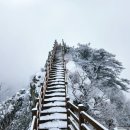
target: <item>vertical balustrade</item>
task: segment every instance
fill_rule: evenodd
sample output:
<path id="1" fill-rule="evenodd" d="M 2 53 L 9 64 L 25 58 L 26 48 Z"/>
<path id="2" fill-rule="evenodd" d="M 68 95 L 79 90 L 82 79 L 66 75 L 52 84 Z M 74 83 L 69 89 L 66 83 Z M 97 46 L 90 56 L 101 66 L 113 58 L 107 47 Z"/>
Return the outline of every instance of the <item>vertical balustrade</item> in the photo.
<path id="1" fill-rule="evenodd" d="M 82 123 L 84 123 L 84 120 L 81 115 L 81 111 L 83 111 L 84 106 L 81 104 L 79 104 L 78 107 L 79 120 L 79 129 L 82 130 L 83 130 L 82 127 Z"/>
<path id="2" fill-rule="evenodd" d="M 69 108 L 69 104 L 68 103 L 70 99 L 69 98 L 68 96 L 66 99 L 67 112 L 67 129 L 69 130 L 69 119 L 68 119 L 70 116 L 70 114 L 68 110 Z"/>

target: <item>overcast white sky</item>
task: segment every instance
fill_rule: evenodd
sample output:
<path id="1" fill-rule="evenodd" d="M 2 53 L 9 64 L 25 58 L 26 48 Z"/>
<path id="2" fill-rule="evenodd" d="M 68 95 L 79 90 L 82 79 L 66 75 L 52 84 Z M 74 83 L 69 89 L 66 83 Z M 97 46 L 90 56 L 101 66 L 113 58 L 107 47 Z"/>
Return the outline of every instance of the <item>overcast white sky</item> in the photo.
<path id="1" fill-rule="evenodd" d="M 126 69 L 122 75 L 125 77 L 130 79 L 130 64 L 129 60 L 130 44 L 130 0 L 0 0 L 0 81 L 6 83 L 11 88 L 18 89 L 22 87 L 26 87 L 30 77 L 38 71 L 43 67 L 48 54 L 48 51 L 51 50 L 54 41 L 56 38 L 59 42 L 63 38 L 66 42 L 68 44 L 72 46 L 78 43 L 86 43 L 91 42 L 93 48 L 103 48 L 117 55 L 117 59 L 121 61 Z"/>

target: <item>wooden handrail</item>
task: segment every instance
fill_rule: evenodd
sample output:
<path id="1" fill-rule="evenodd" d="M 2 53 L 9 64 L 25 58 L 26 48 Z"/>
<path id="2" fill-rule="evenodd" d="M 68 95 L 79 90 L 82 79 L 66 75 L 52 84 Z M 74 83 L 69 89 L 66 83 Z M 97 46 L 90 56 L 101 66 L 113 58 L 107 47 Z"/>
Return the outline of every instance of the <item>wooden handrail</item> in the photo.
<path id="1" fill-rule="evenodd" d="M 69 108 L 73 109 L 72 110 L 73 112 L 73 110 L 78 112 L 78 107 L 69 101 L 67 103 Z"/>
<path id="2" fill-rule="evenodd" d="M 55 43 L 52 51 L 50 52 L 49 52 L 47 61 L 46 62 L 45 66 L 46 68 L 45 67 L 46 72 L 45 74 L 43 86 L 41 88 L 37 103 L 36 104 L 35 108 L 32 109 L 33 120 L 31 126 L 31 130 L 38 130 L 38 124 L 40 123 L 38 123 L 40 116 L 41 110 L 43 103 L 44 99 L 47 86 L 48 80 L 50 75 L 50 71 L 52 67 L 53 62 L 55 57 L 56 51 L 58 45 L 56 41 L 55 42 Z"/>
<path id="3" fill-rule="evenodd" d="M 87 125 L 83 123 L 81 126 L 83 130 L 90 130 L 90 129 Z"/>
<path id="4" fill-rule="evenodd" d="M 67 125 L 68 129 L 72 130 L 72 128 L 73 126 L 73 129 L 78 130 L 90 130 L 90 128 L 85 124 L 88 123 L 95 129 L 98 130 L 109 130 L 106 128 L 98 122 L 93 118 L 86 113 L 83 108 L 83 106 L 84 105 L 80 104 L 77 106 L 72 103 L 72 101 L 71 103 L 67 97 L 67 117 L 68 115 L 67 121 Z"/>
<path id="5" fill-rule="evenodd" d="M 71 111 L 73 110 L 68 109 L 69 114 L 76 120 L 76 122 L 80 123 L 79 122 L 79 120 L 77 116 L 75 115 L 77 114 L 73 114 L 75 113 Z"/>
<path id="6" fill-rule="evenodd" d="M 75 130 L 79 130 L 79 129 L 75 122 L 69 117 L 68 119 L 69 121 L 72 125 Z"/>
<path id="7" fill-rule="evenodd" d="M 33 118 L 30 130 L 37 130 L 37 123 L 36 116 L 33 116 Z"/>
<path id="8" fill-rule="evenodd" d="M 93 118 L 86 113 L 87 112 L 81 111 L 80 113 L 83 119 L 85 120 L 93 126 L 95 127 L 93 128 L 96 128 L 98 130 L 107 130 L 107 129 Z"/>

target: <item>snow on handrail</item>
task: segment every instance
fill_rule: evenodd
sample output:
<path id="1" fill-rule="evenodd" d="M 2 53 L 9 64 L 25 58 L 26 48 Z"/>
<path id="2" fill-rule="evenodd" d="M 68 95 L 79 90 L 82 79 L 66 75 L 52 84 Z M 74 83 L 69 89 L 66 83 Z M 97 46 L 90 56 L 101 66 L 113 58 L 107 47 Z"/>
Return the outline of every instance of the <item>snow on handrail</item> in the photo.
<path id="1" fill-rule="evenodd" d="M 73 107 L 71 108 L 75 110 L 78 111 L 78 107 L 69 101 L 67 102 L 68 106 Z"/>
<path id="2" fill-rule="evenodd" d="M 93 118 L 86 113 L 87 112 L 81 111 L 80 113 L 83 118 L 87 120 L 85 121 L 87 121 L 93 126 L 96 128 L 98 128 L 98 130 L 109 130 L 106 128 L 101 124 Z"/>
<path id="3" fill-rule="evenodd" d="M 67 98 L 67 111 L 68 121 L 67 119 L 68 125 L 67 124 L 68 128 L 69 129 L 70 129 L 69 126 L 71 125 L 73 127 L 78 127 L 80 129 L 86 130 L 90 130 L 86 124 L 85 123 L 87 122 L 97 130 L 109 130 L 106 128 L 93 118 L 87 114 L 84 110 L 84 106 L 81 104 L 78 105 L 78 107 L 69 101 L 69 98 Z M 73 121 L 69 119 L 73 118 L 74 121 L 72 122 Z"/>
<path id="4" fill-rule="evenodd" d="M 37 116 L 33 116 L 33 118 L 30 130 L 35 130 L 35 129 L 34 126 L 35 128 L 36 117 Z"/>
<path id="5" fill-rule="evenodd" d="M 85 123 L 82 123 L 81 125 L 84 130 L 92 130 L 88 127 L 87 127 Z"/>
<path id="6" fill-rule="evenodd" d="M 69 117 L 70 118 L 68 118 L 72 125 L 75 129 L 75 130 L 79 130 L 79 129 L 75 122 Z"/>

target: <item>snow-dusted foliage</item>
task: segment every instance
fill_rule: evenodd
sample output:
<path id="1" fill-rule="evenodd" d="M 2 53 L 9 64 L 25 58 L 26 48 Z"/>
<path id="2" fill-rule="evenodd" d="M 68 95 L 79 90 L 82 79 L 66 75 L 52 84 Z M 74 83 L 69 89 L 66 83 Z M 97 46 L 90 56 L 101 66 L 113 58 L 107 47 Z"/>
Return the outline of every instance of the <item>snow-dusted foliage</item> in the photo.
<path id="1" fill-rule="evenodd" d="M 23 129 L 27 130 L 26 129 L 28 126 L 28 122 L 29 124 L 31 117 L 30 119 L 31 111 L 30 113 L 29 98 L 29 91 L 27 91 L 23 89 L 18 92 L 11 98 L 4 102 L 0 104 L 0 129 L 3 130 L 19 130 Z"/>
<path id="2" fill-rule="evenodd" d="M 35 104 L 35 98 L 37 97 L 40 90 L 40 88 L 43 83 L 44 73 L 42 69 L 41 72 L 35 74 L 31 80 L 30 82 L 30 86 L 29 90 L 24 90 L 26 89 L 21 90 L 18 92 L 16 94 L 6 101 L 1 103 L 0 106 L 0 130 L 28 130 L 30 122 L 32 121 L 32 114 L 31 112 L 32 108 Z"/>
<path id="3" fill-rule="evenodd" d="M 120 78 L 120 74 L 123 69 L 122 63 L 115 59 L 115 55 L 112 54 L 108 52 L 103 49 L 93 49 L 88 45 L 87 44 L 85 45 L 79 44 L 79 47 L 75 49 L 75 61 L 82 66 L 83 69 L 86 73 L 88 77 L 91 81 L 91 82 L 95 82 L 95 84 L 97 84 L 99 88 L 103 90 L 107 88 L 117 89 L 119 88 L 126 91 L 127 90 L 128 90 L 127 84 L 129 84 L 129 80 Z"/>
<path id="4" fill-rule="evenodd" d="M 130 126 L 130 115 L 128 111 L 130 110 L 130 103 L 126 102 L 125 98 L 122 91 L 126 91 L 129 90 L 128 85 L 130 81 L 126 79 L 120 78 L 120 74 L 123 69 L 122 63 L 115 59 L 115 55 L 112 54 L 108 52 L 103 49 L 94 49 L 90 47 L 90 43 L 85 45 L 79 44 L 80 45 L 76 48 L 69 48 L 69 50 L 65 57 L 67 63 L 68 85 L 68 93 L 75 103 L 83 103 L 88 113 L 100 122 L 106 126 L 110 129 L 112 129 L 117 126 Z"/>
<path id="5" fill-rule="evenodd" d="M 35 103 L 37 96 L 38 98 L 38 95 L 40 91 L 41 86 L 42 86 L 44 81 L 42 80 L 44 80 L 44 76 L 45 74 L 43 69 L 42 68 L 41 72 L 35 74 L 32 78 L 30 84 L 30 96 L 31 106 L 34 107 L 35 107 L 36 101 Z"/>

